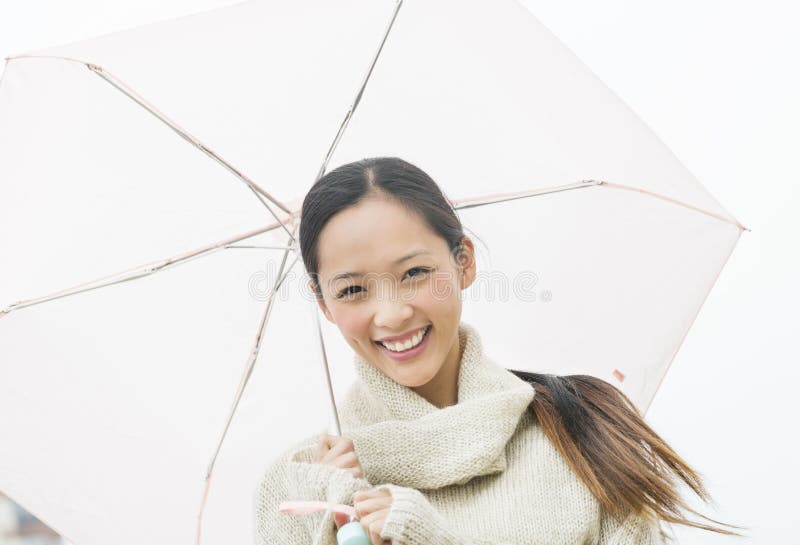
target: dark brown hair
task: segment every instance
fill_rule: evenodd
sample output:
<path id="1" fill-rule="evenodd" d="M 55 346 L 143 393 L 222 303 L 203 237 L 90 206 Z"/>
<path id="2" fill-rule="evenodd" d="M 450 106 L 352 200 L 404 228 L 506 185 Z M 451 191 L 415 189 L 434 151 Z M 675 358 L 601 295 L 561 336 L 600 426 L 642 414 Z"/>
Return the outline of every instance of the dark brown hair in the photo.
<path id="1" fill-rule="evenodd" d="M 511 370 L 517 376 L 530 383 L 535 391 L 532 410 L 540 426 L 573 471 L 592 492 L 606 511 L 620 521 L 630 513 L 729 535 L 742 535 L 722 527 L 742 529 L 707 517 L 690 508 L 680 496 L 677 485 L 679 479 L 705 502 L 712 501 L 699 475 L 647 424 L 629 398 L 609 382 L 589 375 L 571 375 L 563 376 Z M 684 510 L 714 524 L 690 520 L 683 515 Z"/>
<path id="2" fill-rule="evenodd" d="M 678 485 L 681 481 L 707 503 L 711 499 L 698 474 L 647 425 L 636 408 L 622 392 L 609 383 L 587 375 L 558 376 L 510 370 L 517 376 L 531 384 L 535 391 L 531 409 L 539 424 L 579 479 L 588 487 L 605 511 L 621 522 L 630 513 L 729 535 L 741 535 L 722 527 L 742 529 L 707 518 L 689 507 L 680 496 Z M 338 167 L 320 178 L 311 188 L 304 199 L 299 234 L 302 258 L 319 298 L 318 257 L 317 245 L 321 231 L 334 214 L 359 202 L 368 195 L 378 193 L 392 199 L 418 214 L 430 228 L 444 239 L 458 263 L 464 229 L 453 208 L 436 183 L 421 169 L 399 158 L 378 157 L 365 159 Z M 682 511 L 694 514 L 715 525 L 689 520 Z"/>

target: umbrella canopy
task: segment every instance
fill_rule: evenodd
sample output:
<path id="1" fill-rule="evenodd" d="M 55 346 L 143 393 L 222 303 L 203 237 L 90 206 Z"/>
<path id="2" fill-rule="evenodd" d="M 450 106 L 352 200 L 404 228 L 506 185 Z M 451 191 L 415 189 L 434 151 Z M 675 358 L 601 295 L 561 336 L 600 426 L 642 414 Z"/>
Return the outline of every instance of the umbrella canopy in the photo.
<path id="1" fill-rule="evenodd" d="M 523 7 L 512 1 L 390 0 L 251 2 L 9 59 L 0 84 L 0 365 L 0 489 L 78 545 L 151 541 L 185 543 L 197 538 L 197 514 L 204 508 L 201 543 L 247 542 L 253 534 L 252 497 L 262 470 L 293 442 L 327 428 L 330 411 L 318 327 L 322 334 L 336 397 L 342 396 L 354 379 L 350 349 L 333 325 L 318 320 L 295 240 L 303 194 L 328 166 L 376 155 L 400 156 L 429 172 L 459 210 L 463 222 L 482 242 L 478 278 L 466 293 L 463 319 L 476 326 L 490 355 L 508 368 L 561 373 L 590 373 L 616 384 L 645 411 L 744 227 L 720 205 L 625 105 Z"/>

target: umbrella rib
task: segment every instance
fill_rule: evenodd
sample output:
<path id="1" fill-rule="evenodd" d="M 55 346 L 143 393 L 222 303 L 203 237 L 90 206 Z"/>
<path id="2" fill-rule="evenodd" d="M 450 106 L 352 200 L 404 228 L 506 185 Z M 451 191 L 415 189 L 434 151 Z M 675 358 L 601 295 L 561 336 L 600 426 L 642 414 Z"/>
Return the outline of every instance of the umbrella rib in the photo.
<path id="1" fill-rule="evenodd" d="M 274 296 L 297 261 L 299 257 L 295 256 L 288 268 L 285 267 L 289 251 L 285 251 L 279 269 L 277 276 L 267 300 L 267 304 L 263 313 L 253 345 L 245 365 L 245 369 L 236 392 L 227 420 L 207 470 L 206 476 L 207 480 L 211 475 L 223 443 L 248 382 L 250 378 L 259 354 L 264 333 L 273 306 Z"/>
<path id="2" fill-rule="evenodd" d="M 715 213 L 655 192 L 622 184 L 596 180 L 586 180 L 577 183 L 519 192 L 498 194 L 492 194 L 474 198 L 461 199 L 452 201 L 453 209 L 460 210 L 536 196 L 570 190 L 600 186 L 637 192 L 681 206 L 736 226 L 741 230 L 749 231 L 751 230 L 738 222 Z"/>
<path id="3" fill-rule="evenodd" d="M 274 246 L 252 245 L 236 245 L 232 244 L 224 247 L 224 249 L 259 249 L 282 250 L 290 250 L 294 248 L 293 246 Z"/>
<path id="4" fill-rule="evenodd" d="M 276 222 L 264 227 L 236 235 L 203 247 L 157 261 L 150 262 L 127 270 L 115 273 L 73 286 L 41 297 L 28 299 L 16 302 L 1 310 L 0 317 L 7 315 L 12 311 L 52 301 L 66 297 L 138 279 L 206 255 L 221 249 L 238 248 L 232 245 L 236 242 L 274 230 L 280 225 Z M 292 246 L 275 248 L 292 248 Z"/>
<path id="5" fill-rule="evenodd" d="M 318 336 L 326 382 L 328 393 L 328 398 L 330 402 L 334 423 L 334 431 L 336 435 L 341 436 L 341 428 L 339 416 L 332 385 L 331 377 L 323 335 L 319 318 L 319 314 L 316 305 L 312 305 L 311 310 L 313 314 Z"/>
<path id="6" fill-rule="evenodd" d="M 576 183 L 533 190 L 509 193 L 491 194 L 478 197 L 461 199 L 452 201 L 453 208 L 457 210 L 467 209 L 492 204 L 536 196 L 564 191 L 585 188 L 603 184 L 606 182 L 591 180 Z"/>
<path id="7" fill-rule="evenodd" d="M 248 187 L 276 220 L 281 221 L 271 206 L 266 202 L 265 198 L 277 206 L 284 212 L 289 214 L 293 213 L 286 206 L 267 192 L 234 166 L 173 121 L 146 100 L 129 86 L 101 67 L 87 62 L 86 67 L 139 105 L 169 127 L 177 134 L 228 170 L 248 186 Z M 282 225 L 287 234 L 291 235 L 286 227 Z"/>
<path id="8" fill-rule="evenodd" d="M 200 545 L 202 526 L 202 519 L 205 508 L 214 467 L 219 454 L 242 396 L 248 383 L 258 357 L 265 329 L 269 319 L 275 295 L 286 277 L 292 269 L 299 258 L 297 253 L 285 273 L 283 271 L 285 267 L 290 248 L 286 248 L 271 292 L 268 297 L 267 304 L 263 313 L 255 339 L 246 363 L 245 369 L 236 392 L 228 417 L 206 472 L 204 492 L 201 500 L 196 531 L 196 544 Z M 293 231 L 297 229 L 295 224 Z"/>
<path id="9" fill-rule="evenodd" d="M 610 188 L 626 190 L 640 193 L 669 202 L 717 219 L 724 222 L 732 224 L 742 231 L 752 231 L 739 222 L 718 214 L 675 199 L 662 194 L 639 188 L 622 184 L 607 182 L 603 182 L 603 185 Z"/>
<path id="10" fill-rule="evenodd" d="M 403 0 L 396 0 L 396 4 L 390 20 L 385 31 L 380 44 L 363 79 L 353 102 L 348 109 L 335 137 L 332 142 L 324 159 L 317 175 L 317 179 L 321 178 L 325 173 L 329 162 L 343 135 L 345 130 L 363 95 L 367 84 L 377 63 L 402 4 Z"/>
<path id="11" fill-rule="evenodd" d="M 728 254 L 716 274 L 713 281 L 708 285 L 709 287 L 700 303 L 696 308 L 694 315 L 691 319 L 687 328 L 685 329 L 681 338 L 674 348 L 661 375 L 661 377 L 653 392 L 658 392 L 673 363 L 689 332 L 692 328 L 700 312 L 719 279 L 741 237 L 742 231 L 740 231 L 736 239 L 730 248 Z M 642 416 L 646 415 L 655 398 L 655 394 L 652 394 L 647 404 L 641 411 Z"/>
<path id="12" fill-rule="evenodd" d="M 265 198 L 287 214 L 293 214 L 288 207 L 262 188 L 237 168 L 184 129 L 151 104 L 128 85 L 102 67 L 86 61 L 63 56 L 25 54 L 5 58 L 7 61 L 28 58 L 42 58 L 62 60 L 82 64 L 139 105 L 173 130 L 178 135 L 221 165 L 248 186 L 248 187 L 276 220 L 280 221 L 272 207 L 266 202 Z M 288 230 L 284 225 L 284 230 L 291 236 Z"/>

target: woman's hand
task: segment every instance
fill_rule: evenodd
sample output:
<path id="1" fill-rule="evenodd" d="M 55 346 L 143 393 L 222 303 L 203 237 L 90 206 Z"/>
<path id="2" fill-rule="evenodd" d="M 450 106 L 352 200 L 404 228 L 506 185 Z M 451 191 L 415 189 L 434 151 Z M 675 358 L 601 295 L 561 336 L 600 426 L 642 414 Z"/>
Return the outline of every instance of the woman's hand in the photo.
<path id="1" fill-rule="evenodd" d="M 390 545 L 390 541 L 381 539 L 380 534 L 392 503 L 392 497 L 389 491 L 373 489 L 355 492 L 353 496 L 354 506 L 359 520 L 373 545 Z M 329 464 L 347 471 L 357 478 L 363 477 L 363 470 L 357 458 L 352 440 L 345 437 L 325 434 L 319 439 L 314 458 L 314 463 Z M 340 527 L 348 522 L 348 517 L 337 513 L 334 518 L 336 525 Z"/>
<path id="2" fill-rule="evenodd" d="M 353 441 L 345 437 L 325 434 L 319 439 L 315 453 L 314 459 L 314 463 L 328 464 L 345 470 L 351 473 L 355 478 L 363 478 L 363 470 L 355 453 Z"/>
<path id="3" fill-rule="evenodd" d="M 353 496 L 354 505 L 358 518 L 369 538 L 372 545 L 390 545 L 390 540 L 383 540 L 380 536 L 392 503 L 392 497 L 390 492 L 384 489 L 372 488 L 372 489 L 355 492 Z M 337 527 L 340 527 L 348 521 L 347 516 L 341 516 L 337 514 L 335 517 Z"/>

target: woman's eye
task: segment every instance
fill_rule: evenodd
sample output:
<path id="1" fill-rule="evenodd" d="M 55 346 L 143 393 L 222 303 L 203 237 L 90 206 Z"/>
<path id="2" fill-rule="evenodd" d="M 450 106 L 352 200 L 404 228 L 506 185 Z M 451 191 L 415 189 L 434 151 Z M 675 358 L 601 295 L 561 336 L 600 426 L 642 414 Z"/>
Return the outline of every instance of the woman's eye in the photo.
<path id="1" fill-rule="evenodd" d="M 337 298 L 340 298 L 345 297 L 357 292 L 351 291 L 352 289 L 358 288 L 359 292 L 361 290 L 360 286 L 347 286 L 349 287 L 345 288 L 338 293 Z"/>
<path id="2" fill-rule="evenodd" d="M 415 267 L 410 269 L 409 269 L 406 274 L 412 273 L 414 271 L 419 271 L 419 274 L 414 274 L 410 276 L 415 277 L 425 273 L 430 272 L 431 269 L 423 267 Z"/>
<path id="3" fill-rule="evenodd" d="M 361 286 L 353 285 L 354 286 L 349 286 L 341 290 L 337 295 L 337 299 L 350 298 L 357 293 L 364 291 Z M 422 267 L 413 267 L 405 273 L 410 277 L 415 278 L 421 275 L 431 272 L 432 268 Z"/>

